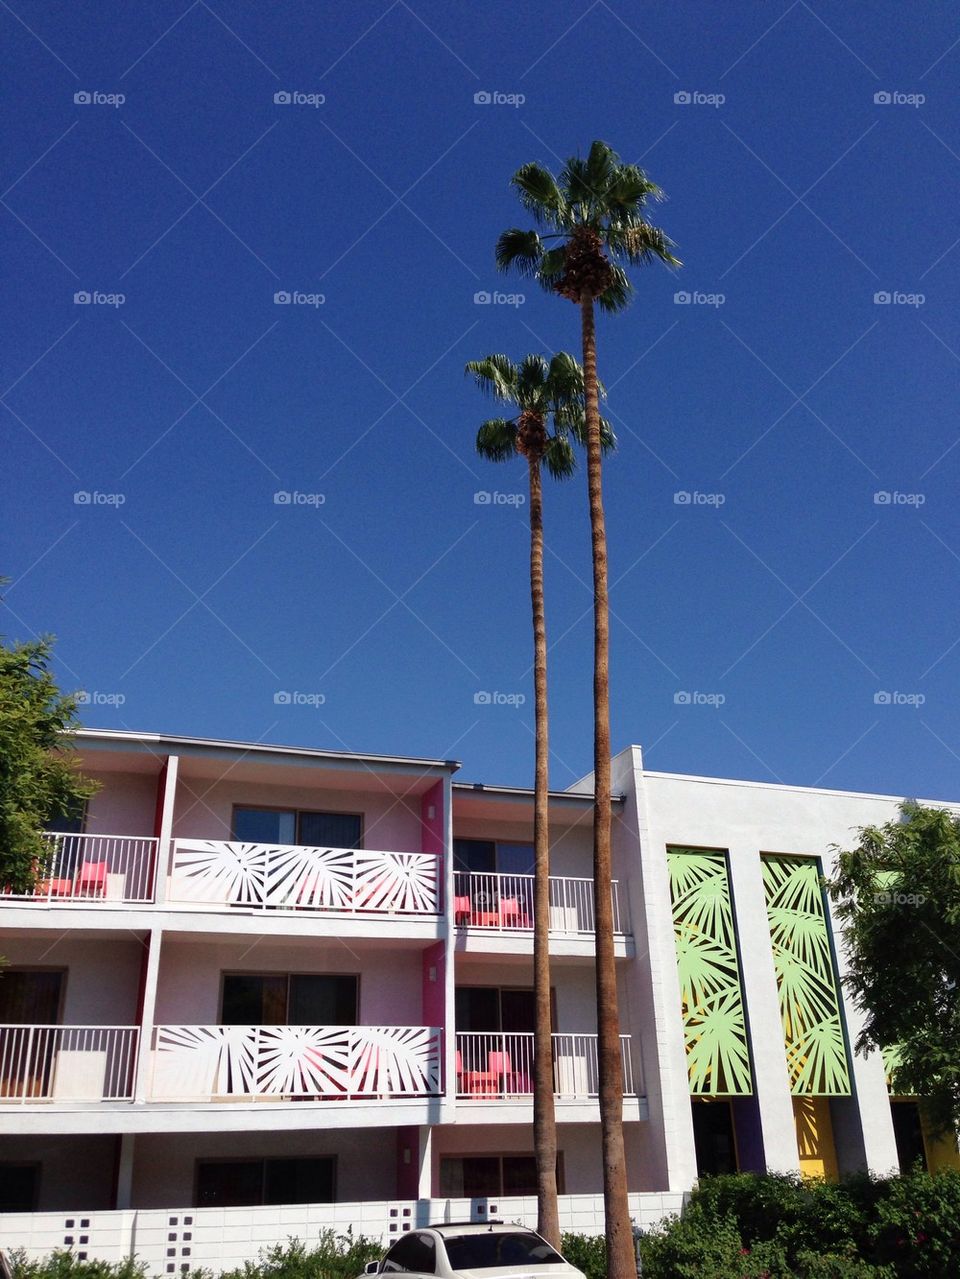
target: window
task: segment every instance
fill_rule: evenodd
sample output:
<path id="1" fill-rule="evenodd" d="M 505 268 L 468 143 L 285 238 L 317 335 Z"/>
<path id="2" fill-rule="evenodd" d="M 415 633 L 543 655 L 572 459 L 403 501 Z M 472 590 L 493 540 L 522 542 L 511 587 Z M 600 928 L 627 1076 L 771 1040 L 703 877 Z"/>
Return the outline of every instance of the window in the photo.
<path id="1" fill-rule="evenodd" d="M 282 974 L 223 974 L 220 1024 L 229 1025 L 342 1025 L 356 1025 L 358 1014 L 358 977 L 351 975 Z"/>
<path id="2" fill-rule="evenodd" d="M 469 911 L 481 914 L 499 911 L 501 903 L 519 925 L 530 926 L 533 910 L 534 849 L 532 844 L 466 839 L 453 839 L 455 895 L 461 899 L 469 899 Z M 483 918 L 472 922 L 483 923 Z"/>
<path id="3" fill-rule="evenodd" d="M 44 825 L 45 830 L 57 833 L 74 834 L 79 834 L 83 832 L 86 819 L 87 807 L 87 800 L 83 800 L 67 808 L 58 808 L 50 812 Z"/>
<path id="4" fill-rule="evenodd" d="M 534 1155 L 492 1155 L 483 1156 L 442 1157 L 440 1161 L 440 1196 L 444 1198 L 486 1198 L 504 1195 L 533 1195 L 537 1193 L 536 1162 Z M 563 1169 L 562 1154 L 558 1154 L 557 1167 L 558 1192 L 563 1193 Z"/>
<path id="5" fill-rule="evenodd" d="M 918 1162 L 923 1171 L 927 1171 L 926 1153 L 918 1102 L 906 1100 L 891 1100 L 891 1111 L 899 1166 L 902 1173 L 913 1171 Z"/>
<path id="6" fill-rule="evenodd" d="M 65 974 L 64 970 L 48 969 L 6 969 L 0 977 L 0 1097 L 49 1097 L 52 1084 L 56 1042 L 56 1032 L 30 1034 L 18 1028 L 25 1026 L 51 1026 L 59 1023 L 62 991 Z"/>
<path id="7" fill-rule="evenodd" d="M 531 1231 L 519 1229 L 511 1232 L 494 1231 L 458 1236 L 446 1236 L 444 1241 L 451 1270 L 464 1271 L 548 1264 L 563 1264 L 563 1259 L 542 1238 Z"/>
<path id="8" fill-rule="evenodd" d="M 430 1235 L 414 1232 L 404 1236 L 387 1253 L 381 1265 L 381 1272 L 415 1272 L 433 1274 L 436 1268 L 436 1248 L 434 1239 Z"/>
<path id="9" fill-rule="evenodd" d="M 38 1197 L 40 1165 L 30 1163 L 12 1163 L 0 1162 L 0 1212 L 23 1213 L 36 1211 Z"/>
<path id="10" fill-rule="evenodd" d="M 333 1157 L 223 1160 L 200 1161 L 197 1165 L 195 1201 L 198 1207 L 225 1207 L 334 1202 L 335 1162 Z"/>
<path id="11" fill-rule="evenodd" d="M 696 1159 L 698 1175 L 717 1175 L 738 1172 L 738 1167 L 731 1104 L 727 1100 L 706 1101 L 692 1100 L 692 1110 Z"/>
<path id="12" fill-rule="evenodd" d="M 462 986 L 455 989 L 455 1025 L 458 1032 L 473 1033 L 510 1033 L 514 1034 L 533 1033 L 535 1029 L 535 1010 L 534 991 L 528 988 L 503 988 Z M 552 1005 L 552 1021 L 556 1025 L 556 1012 Z M 551 989 L 551 1001 L 553 1006 L 555 991 Z"/>
<path id="13" fill-rule="evenodd" d="M 233 822 L 233 839 L 244 842 L 338 848 L 362 848 L 362 815 L 355 814 L 245 807 L 234 807 Z"/>

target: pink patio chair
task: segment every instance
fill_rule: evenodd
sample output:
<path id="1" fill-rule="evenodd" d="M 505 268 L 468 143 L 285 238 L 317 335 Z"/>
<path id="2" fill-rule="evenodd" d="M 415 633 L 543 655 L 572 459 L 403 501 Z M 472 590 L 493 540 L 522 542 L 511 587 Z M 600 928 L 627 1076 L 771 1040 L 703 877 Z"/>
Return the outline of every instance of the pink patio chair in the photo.
<path id="1" fill-rule="evenodd" d="M 107 863 L 103 861 L 93 862 L 84 860 L 76 877 L 75 888 L 75 895 L 82 896 L 102 897 L 106 895 L 107 878 Z"/>

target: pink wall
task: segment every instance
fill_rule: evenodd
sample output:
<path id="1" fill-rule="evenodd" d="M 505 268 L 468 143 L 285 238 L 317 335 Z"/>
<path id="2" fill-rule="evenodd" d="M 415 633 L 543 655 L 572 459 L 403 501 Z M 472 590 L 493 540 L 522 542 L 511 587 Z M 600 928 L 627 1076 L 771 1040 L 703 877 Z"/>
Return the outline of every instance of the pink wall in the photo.
<path id="1" fill-rule="evenodd" d="M 216 783 L 182 776 L 178 785 L 173 837 L 223 839 L 230 838 L 233 806 L 238 804 L 364 814 L 364 847 L 375 850 L 421 852 L 421 829 L 419 803 L 416 797 L 402 801 L 395 796 L 324 788 L 278 786 L 263 782 L 252 783 L 227 780 Z"/>
<path id="2" fill-rule="evenodd" d="M 444 852 L 445 835 L 444 792 L 443 782 L 439 779 L 421 798 L 422 851 L 442 856 Z"/>
<path id="3" fill-rule="evenodd" d="M 551 874 L 592 878 L 592 827 L 589 823 L 582 826 L 564 826 L 555 821 L 550 826 Z M 532 817 L 529 822 L 509 822 L 461 818 L 454 815 L 453 831 L 455 838 L 496 839 L 512 842 L 533 843 Z"/>
<path id="4" fill-rule="evenodd" d="M 415 1126 L 397 1128 L 397 1155 L 396 1194 L 397 1198 L 414 1200 L 419 1197 L 419 1161 L 420 1139 L 419 1128 Z"/>
<path id="5" fill-rule="evenodd" d="M 167 938 L 161 955 L 156 1012 L 157 1024 L 217 1024 L 219 1017 L 221 972 L 278 972 L 359 974 L 360 981 L 360 1023 L 368 1025 L 422 1025 L 422 978 L 419 952 L 365 946 L 352 950 L 342 943 L 303 939 L 299 945 L 288 942 L 280 945 L 247 937 L 208 943 L 176 943 Z"/>
<path id="6" fill-rule="evenodd" d="M 154 832 L 157 789 L 156 775 L 133 773 L 97 773 L 87 770 L 102 784 L 101 789 L 89 800 L 85 833 L 103 834 L 152 836 Z"/>

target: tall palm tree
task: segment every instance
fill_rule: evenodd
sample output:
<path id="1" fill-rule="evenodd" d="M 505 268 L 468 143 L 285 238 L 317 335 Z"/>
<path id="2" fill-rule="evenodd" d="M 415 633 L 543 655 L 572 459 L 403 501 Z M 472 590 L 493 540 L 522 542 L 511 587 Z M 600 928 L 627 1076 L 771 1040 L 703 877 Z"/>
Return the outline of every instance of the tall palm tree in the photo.
<path id="1" fill-rule="evenodd" d="M 594 881 L 599 1092 L 608 1270 L 609 1279 L 630 1279 L 636 1271 L 628 1200 L 622 1125 L 622 1074 L 614 951 L 611 884 L 611 765 L 609 711 L 609 624 L 607 550 L 602 492 L 602 469 L 594 305 L 613 313 L 626 307 L 634 290 L 622 264 L 641 266 L 657 260 L 671 266 L 680 265 L 664 232 L 646 220 L 646 203 L 663 197 L 659 189 L 638 166 L 623 163 L 606 143 L 594 140 L 587 158 L 570 157 L 557 178 L 539 163 L 524 164 L 511 179 L 524 207 L 544 230 L 512 228 L 500 235 L 495 252 L 498 267 L 536 278 L 544 288 L 571 300 L 580 307 L 594 592 Z"/>
<path id="2" fill-rule="evenodd" d="M 549 882 L 547 645 L 544 602 L 542 476 L 543 467 L 554 479 L 565 479 L 575 471 L 575 453 L 570 439 L 585 442 L 584 380 L 581 368 L 570 355 L 560 352 L 549 361 L 532 354 L 516 364 L 500 353 L 466 365 L 483 391 L 519 410 L 516 417 L 488 419 L 479 429 L 476 446 L 481 456 L 498 463 L 520 455 L 527 461 L 530 514 L 530 583 L 534 641 L 535 724 L 534 882 L 534 990 L 535 994 L 534 1071 L 534 1143 L 537 1168 L 538 1232 L 558 1249 L 561 1244 L 556 1181 L 557 1147 L 555 1121 L 549 955 Z M 607 423 L 602 423 L 603 447 L 612 447 L 613 439 Z"/>

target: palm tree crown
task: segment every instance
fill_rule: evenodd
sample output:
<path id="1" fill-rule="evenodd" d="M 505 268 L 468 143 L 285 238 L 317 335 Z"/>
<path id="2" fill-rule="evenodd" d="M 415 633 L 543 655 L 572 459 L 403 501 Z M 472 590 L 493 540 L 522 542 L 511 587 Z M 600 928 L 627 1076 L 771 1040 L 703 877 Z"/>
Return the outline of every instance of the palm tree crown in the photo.
<path id="1" fill-rule="evenodd" d="M 674 245 L 662 230 L 646 220 L 646 203 L 663 199 L 662 192 L 637 165 L 625 164 L 605 142 L 593 141 L 587 160 L 573 156 L 566 161 L 558 178 L 536 161 L 521 166 L 511 180 L 523 205 L 549 233 L 512 227 L 501 234 L 496 247 L 496 261 L 500 270 L 516 269 L 521 275 L 534 276 L 546 290 L 558 293 L 577 303 L 595 299 L 604 310 L 619 311 L 628 304 L 634 289 L 621 263 L 637 266 L 658 260 L 670 266 L 682 265 L 671 251 Z M 563 241 L 549 248 L 546 241 Z"/>
<path id="2" fill-rule="evenodd" d="M 564 479 L 573 474 L 576 464 L 573 442 L 584 444 L 586 439 L 583 372 L 578 362 L 566 352 L 558 352 L 549 362 L 540 355 L 529 355 L 516 364 L 503 354 L 492 354 L 480 360 L 467 362 L 466 371 L 473 374 L 478 387 L 498 400 L 515 406 L 520 412 L 511 419 L 500 417 L 487 420 L 479 428 L 476 445 L 478 453 L 489 460 L 500 462 L 518 454 L 537 464 L 542 463 L 553 478 Z M 601 420 L 601 440 L 604 450 L 615 446 L 615 438 L 608 422 Z"/>

